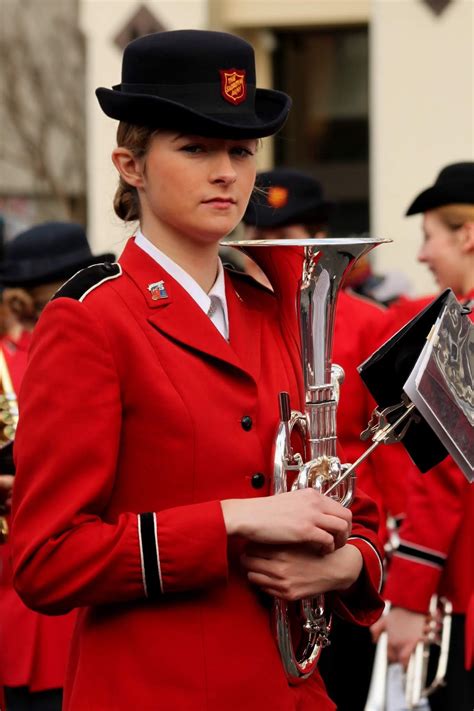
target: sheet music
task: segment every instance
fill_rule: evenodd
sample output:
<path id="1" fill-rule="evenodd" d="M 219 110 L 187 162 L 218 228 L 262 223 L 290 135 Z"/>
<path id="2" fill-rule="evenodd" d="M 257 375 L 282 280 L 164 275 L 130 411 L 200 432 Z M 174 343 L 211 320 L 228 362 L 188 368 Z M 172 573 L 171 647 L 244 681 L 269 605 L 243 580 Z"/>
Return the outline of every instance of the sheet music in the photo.
<path id="1" fill-rule="evenodd" d="M 467 315 L 463 314 L 462 308 L 452 293 L 447 300 L 407 381 L 404 386 L 404 390 L 424 418 L 435 432 L 470 482 L 474 481 L 474 326 Z"/>

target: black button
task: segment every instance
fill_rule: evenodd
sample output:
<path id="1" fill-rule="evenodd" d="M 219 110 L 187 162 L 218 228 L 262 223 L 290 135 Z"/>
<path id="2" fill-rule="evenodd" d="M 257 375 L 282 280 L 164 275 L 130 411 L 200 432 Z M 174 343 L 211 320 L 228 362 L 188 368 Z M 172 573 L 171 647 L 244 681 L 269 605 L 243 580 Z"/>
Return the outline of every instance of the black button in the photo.
<path id="1" fill-rule="evenodd" d="M 247 415 L 242 417 L 241 421 L 241 425 L 244 430 L 247 431 L 251 430 L 253 424 L 252 419 L 250 416 Z"/>
<path id="2" fill-rule="evenodd" d="M 111 262 L 104 262 L 103 265 L 103 269 L 108 272 L 116 271 L 115 270 L 115 264 Z"/>
<path id="3" fill-rule="evenodd" d="M 263 487 L 265 483 L 265 475 L 259 472 L 252 475 L 251 482 L 252 487 L 256 489 L 259 489 Z"/>

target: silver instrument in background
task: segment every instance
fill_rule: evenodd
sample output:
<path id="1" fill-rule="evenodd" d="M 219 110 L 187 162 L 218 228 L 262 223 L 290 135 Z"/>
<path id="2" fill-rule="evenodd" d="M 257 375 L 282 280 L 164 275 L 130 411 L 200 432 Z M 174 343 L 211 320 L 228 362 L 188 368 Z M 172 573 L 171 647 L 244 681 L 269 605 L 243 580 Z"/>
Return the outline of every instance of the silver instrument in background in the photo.
<path id="1" fill-rule="evenodd" d="M 18 422 L 18 407 L 17 398 L 3 350 L 0 347 L 0 473 L 10 473 L 10 467 L 4 467 L 5 459 L 10 460 L 12 456 L 11 452 Z M 9 530 L 7 519 L 4 515 L 0 515 L 0 544 L 4 543 L 8 540 Z"/>
<path id="2" fill-rule="evenodd" d="M 448 661 L 451 632 L 452 606 L 448 600 L 433 595 L 430 601 L 429 612 L 427 616 L 427 630 L 424 639 L 418 642 L 410 658 L 404 678 L 404 686 L 403 690 L 407 708 L 414 711 L 424 705 L 426 700 L 431 694 L 444 685 Z M 387 683 L 389 663 L 388 658 L 388 639 L 387 634 L 384 630 L 381 634 L 377 643 L 371 682 L 366 704 L 365 711 L 386 711 L 388 704 L 388 690 Z M 428 681 L 428 666 L 430 651 L 433 647 L 438 647 L 439 652 L 437 665 L 432 679 Z M 388 614 L 390 607 L 388 602 L 384 614 Z"/>
<path id="3" fill-rule="evenodd" d="M 343 378 L 343 369 L 332 363 L 332 349 L 337 298 L 344 278 L 356 261 L 375 246 L 388 240 L 361 237 L 349 238 L 260 240 L 227 242 L 225 246 L 234 246 L 246 250 L 263 247 L 268 248 L 303 247 L 304 254 L 297 292 L 294 296 L 296 312 L 299 316 L 300 330 L 301 363 L 304 381 L 305 403 L 303 412 L 292 410 L 288 393 L 280 393 L 280 422 L 275 443 L 273 491 L 276 495 L 294 489 L 312 487 L 322 494 L 331 496 L 345 506 L 350 506 L 354 493 L 354 467 L 367 456 L 363 455 L 354 465 L 342 464 L 336 454 L 337 439 L 336 418 L 339 388 Z M 291 604 L 279 598 L 275 598 L 274 613 L 277 642 L 287 677 L 293 685 L 306 678 L 314 671 L 322 649 L 329 643 L 330 618 L 325 609 L 324 594 Z M 298 433 L 303 445 L 303 455 L 292 450 L 292 433 Z M 299 641 L 295 648 L 292 621 L 294 617 L 295 612 L 300 624 Z M 369 451 L 389 438 L 395 425 L 390 425 L 372 446 Z"/>

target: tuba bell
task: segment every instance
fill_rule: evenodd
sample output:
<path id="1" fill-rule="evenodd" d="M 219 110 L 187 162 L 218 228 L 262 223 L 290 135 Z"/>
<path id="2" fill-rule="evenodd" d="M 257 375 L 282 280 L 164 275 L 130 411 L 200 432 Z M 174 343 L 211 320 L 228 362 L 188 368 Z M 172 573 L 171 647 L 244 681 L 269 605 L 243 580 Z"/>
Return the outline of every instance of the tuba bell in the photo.
<path id="1" fill-rule="evenodd" d="M 342 464 L 336 454 L 337 441 L 336 420 L 339 389 L 343 379 L 343 369 L 332 363 L 332 349 L 337 298 L 344 278 L 358 259 L 380 243 L 391 241 L 366 237 L 347 238 L 259 240 L 227 242 L 225 246 L 235 246 L 250 254 L 259 263 L 259 248 L 302 250 L 303 257 L 291 308 L 292 314 L 299 315 L 300 345 L 300 356 L 304 385 L 304 411 L 292 410 L 288 393 L 284 392 L 279 395 L 280 417 L 274 451 L 273 493 L 277 495 L 293 489 L 312 487 L 324 495 L 329 495 L 347 507 L 351 504 L 355 489 L 354 465 Z M 274 622 L 276 638 L 286 675 L 290 683 L 296 684 L 309 676 L 315 669 L 322 649 L 329 643 L 331 620 L 325 608 L 324 594 L 291 604 L 277 597 L 274 602 Z M 303 454 L 293 451 L 292 442 L 293 432 L 303 444 Z M 299 622 L 300 634 L 294 635 L 292 622 L 296 616 Z M 263 267 L 272 284 L 272 275 Z M 278 280 L 285 280 L 285 275 L 278 275 Z M 356 464 L 365 458 L 363 454 Z"/>

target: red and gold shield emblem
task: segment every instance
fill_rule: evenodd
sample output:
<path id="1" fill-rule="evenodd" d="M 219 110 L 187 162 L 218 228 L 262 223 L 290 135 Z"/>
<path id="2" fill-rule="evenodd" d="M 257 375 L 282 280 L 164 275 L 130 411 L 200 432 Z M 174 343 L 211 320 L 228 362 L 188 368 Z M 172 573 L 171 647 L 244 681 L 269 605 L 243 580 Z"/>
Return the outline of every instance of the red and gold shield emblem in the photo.
<path id="1" fill-rule="evenodd" d="M 268 188 L 267 198 L 268 202 L 272 207 L 277 208 L 282 208 L 287 204 L 288 200 L 288 189 L 284 187 L 276 186 L 272 186 Z"/>
<path id="2" fill-rule="evenodd" d="M 241 103 L 245 100 L 247 95 L 246 78 L 246 71 L 234 69 L 222 70 L 220 70 L 221 80 L 221 92 L 224 99 L 231 103 L 236 105 Z"/>

